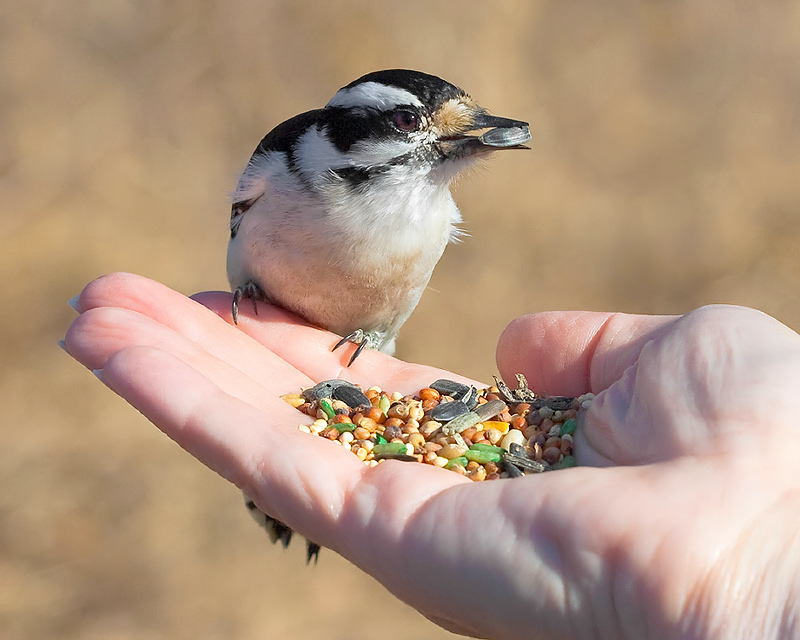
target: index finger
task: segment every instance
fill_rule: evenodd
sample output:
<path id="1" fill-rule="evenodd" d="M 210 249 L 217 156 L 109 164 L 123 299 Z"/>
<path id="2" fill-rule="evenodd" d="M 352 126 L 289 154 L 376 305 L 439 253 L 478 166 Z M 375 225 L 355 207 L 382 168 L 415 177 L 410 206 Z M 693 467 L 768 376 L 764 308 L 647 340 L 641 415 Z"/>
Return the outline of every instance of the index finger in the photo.
<path id="1" fill-rule="evenodd" d="M 352 352 L 345 346 L 333 352 L 332 347 L 341 339 L 337 335 L 311 325 L 296 316 L 274 305 L 258 303 L 257 316 L 247 304 L 240 311 L 238 327 L 246 334 L 288 362 L 316 382 L 327 379 L 343 379 L 367 387 L 377 384 L 386 390 L 410 393 L 426 386 L 439 378 L 446 378 L 467 384 L 483 386 L 483 384 L 442 369 L 405 362 L 372 349 L 365 349 L 350 367 L 346 366 Z M 231 294 L 220 292 L 204 292 L 191 296 L 194 300 L 204 305 L 226 321 L 231 322 Z"/>

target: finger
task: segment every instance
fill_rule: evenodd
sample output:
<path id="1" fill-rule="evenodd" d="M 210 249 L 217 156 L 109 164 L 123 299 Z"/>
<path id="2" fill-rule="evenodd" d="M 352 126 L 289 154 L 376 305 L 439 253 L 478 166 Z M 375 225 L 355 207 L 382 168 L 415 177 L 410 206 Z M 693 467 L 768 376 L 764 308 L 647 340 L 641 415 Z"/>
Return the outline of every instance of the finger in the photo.
<path id="1" fill-rule="evenodd" d="M 78 297 L 78 307 L 82 313 L 96 309 L 109 307 L 127 309 L 151 318 L 196 343 L 205 345 L 209 352 L 221 358 L 234 357 L 237 365 L 248 369 L 263 365 L 259 361 L 260 351 L 257 347 L 253 358 L 253 343 L 200 304 L 160 283 L 138 275 L 126 273 L 113 273 L 96 279 L 87 285 Z"/>
<path id="2" fill-rule="evenodd" d="M 153 280 L 132 274 L 116 273 L 101 277 L 90 283 L 79 296 L 78 307 L 95 323 L 87 327 L 76 321 L 87 341 L 91 342 L 90 328 L 93 327 L 109 336 L 114 335 L 119 339 L 119 348 L 135 344 L 126 333 L 130 325 L 116 328 L 112 321 L 122 316 L 96 315 L 90 312 L 104 308 L 126 309 L 150 318 L 205 349 L 210 354 L 230 364 L 256 380 L 269 380 L 284 373 L 298 380 L 296 370 L 286 368 L 285 361 L 197 302 Z M 306 376 L 302 376 L 302 387 L 312 386 L 314 382 Z M 114 347 L 110 341 L 103 345 L 106 349 Z M 217 293 L 217 297 L 226 296 L 230 301 L 230 294 Z M 279 323 L 284 329 L 289 327 L 289 322 Z M 70 351 L 70 340 L 66 345 Z M 284 339 L 292 338 L 283 334 Z"/>
<path id="3" fill-rule="evenodd" d="M 304 373 L 311 379 L 317 381 L 334 378 L 344 379 L 366 387 L 378 385 L 387 390 L 412 393 L 440 378 L 444 377 L 468 384 L 482 384 L 438 368 L 407 363 L 372 349 L 364 350 L 351 367 L 346 366 L 351 354 L 343 348 L 334 352 L 331 348 L 340 340 L 339 336 L 312 326 L 296 316 L 274 305 L 258 304 L 257 315 L 246 305 L 240 314 L 238 328 Z M 205 292 L 193 295 L 193 299 L 207 307 L 223 319 L 230 321 L 231 294 L 216 292 Z"/>
<path id="4" fill-rule="evenodd" d="M 204 346 L 210 353 L 235 365 L 249 375 L 256 376 L 265 366 L 262 352 L 254 346 L 248 335 L 305 374 L 309 379 L 303 387 L 325 379 L 340 378 L 365 386 L 379 385 L 388 390 L 409 393 L 426 386 L 438 378 L 445 377 L 470 384 L 475 382 L 440 369 L 408 364 L 372 350 L 365 350 L 351 367 L 346 366 L 351 353 L 340 350 L 331 353 L 331 348 L 340 339 L 332 333 L 318 329 L 274 305 L 258 304 L 259 315 L 255 316 L 249 306 L 243 304 L 238 331 L 231 323 L 231 294 L 220 292 L 200 293 L 190 299 L 153 280 L 129 273 L 114 273 L 97 279 L 88 285 L 78 298 L 77 305 L 81 311 L 107 306 L 123 307 L 147 315 Z M 229 330 L 223 334 L 220 323 Z"/>
<path id="5" fill-rule="evenodd" d="M 358 459 L 338 444 L 296 430 L 298 412 L 286 403 L 278 402 L 267 413 L 227 393 L 214 382 L 172 354 L 155 348 L 137 346 L 121 350 L 110 357 L 99 375 L 100 379 L 142 413 L 166 434 L 204 464 L 253 496 L 260 496 L 259 505 L 272 515 L 308 531 L 314 513 L 323 504 L 334 515 L 340 512 L 344 493 L 365 467 Z M 314 464 L 298 464 L 303 460 L 313 460 Z"/>
<path id="6" fill-rule="evenodd" d="M 193 341 L 149 317 L 128 309 L 104 307 L 87 310 L 73 322 L 65 337 L 67 351 L 89 369 L 101 369 L 115 352 L 133 346 L 154 347 L 170 353 L 213 381 L 225 392 L 260 408 L 267 408 L 280 401 L 278 396 L 310 385 L 311 381 L 293 367 L 255 342 L 242 357 L 218 357 L 203 345 Z M 261 351 L 259 362 L 249 356 L 256 350 Z M 211 341 L 209 345 L 219 352 L 219 341 Z M 302 416 L 298 412 L 295 423 L 299 423 Z"/>
<path id="7" fill-rule="evenodd" d="M 644 344 L 676 320 L 675 316 L 650 316 L 595 312 L 547 312 L 520 317 L 511 322 L 500 337 L 497 349 L 497 362 L 500 373 L 507 380 L 514 380 L 514 373 L 524 373 L 532 390 L 553 395 L 577 396 L 590 391 L 596 393 L 606 388 L 621 376 L 624 371 L 635 362 Z"/>
<path id="8" fill-rule="evenodd" d="M 166 324 L 173 318 L 179 318 L 185 313 L 192 317 L 194 304 L 185 296 L 154 280 L 135 274 L 120 272 L 100 276 L 85 286 L 77 298 L 77 308 L 81 313 L 94 308 L 110 306 L 126 308 L 148 315 Z"/>

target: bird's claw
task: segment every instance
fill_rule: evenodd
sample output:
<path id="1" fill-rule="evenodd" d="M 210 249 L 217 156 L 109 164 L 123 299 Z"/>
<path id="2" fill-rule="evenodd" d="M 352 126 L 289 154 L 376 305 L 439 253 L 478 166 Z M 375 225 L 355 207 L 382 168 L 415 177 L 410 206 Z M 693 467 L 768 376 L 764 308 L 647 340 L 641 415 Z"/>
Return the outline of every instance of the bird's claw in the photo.
<path id="1" fill-rule="evenodd" d="M 370 333 L 361 329 L 357 329 L 341 339 L 331 350 L 335 351 L 346 343 L 350 342 L 357 345 L 357 347 L 346 366 L 350 367 L 364 349 L 372 345 L 374 338 Z"/>
<path id="2" fill-rule="evenodd" d="M 233 293 L 232 308 L 232 317 L 234 324 L 238 324 L 238 316 L 239 304 L 242 299 L 247 298 L 251 300 L 255 315 L 258 315 L 257 306 L 257 300 L 265 301 L 266 297 L 262 289 L 257 284 L 252 281 L 248 281 L 243 285 L 236 288 Z"/>
<path id="3" fill-rule="evenodd" d="M 276 543 L 280 542 L 283 547 L 287 548 L 292 538 L 293 530 L 278 520 L 269 516 L 260 510 L 250 498 L 245 495 L 245 504 L 249 512 L 256 522 L 266 530 L 272 542 Z M 321 548 L 319 544 L 306 539 L 307 547 L 307 564 L 310 564 L 313 558 L 315 565 L 318 561 L 319 553 Z"/>

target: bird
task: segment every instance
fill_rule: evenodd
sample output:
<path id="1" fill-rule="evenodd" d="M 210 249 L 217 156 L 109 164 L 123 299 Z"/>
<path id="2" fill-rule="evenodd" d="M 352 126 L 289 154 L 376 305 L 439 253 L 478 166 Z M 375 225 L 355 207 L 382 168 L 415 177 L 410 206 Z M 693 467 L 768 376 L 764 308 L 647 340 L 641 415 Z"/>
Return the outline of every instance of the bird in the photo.
<path id="1" fill-rule="evenodd" d="M 256 300 L 271 303 L 299 315 L 312 324 L 343 336 L 334 349 L 350 341 L 357 345 L 348 365 L 367 347 L 393 355 L 397 333 L 417 305 L 447 244 L 459 238 L 461 216 L 449 189 L 457 174 L 494 150 L 523 148 L 530 135 L 527 122 L 492 116 L 463 90 L 439 77 L 412 70 L 393 69 L 366 74 L 337 91 L 324 108 L 308 111 L 279 124 L 262 139 L 243 171 L 233 195 L 226 273 L 233 292 L 232 317 L 237 324 L 240 300 L 250 298 L 257 314 Z"/>
<path id="2" fill-rule="evenodd" d="M 366 347 L 393 355 L 397 334 L 418 303 L 447 244 L 459 240 L 462 217 L 449 189 L 456 175 L 497 150 L 524 149 L 531 136 L 527 122 L 492 115 L 462 89 L 434 75 L 407 69 L 388 69 L 368 73 L 339 89 L 325 106 L 299 114 L 274 127 L 257 146 L 233 191 L 226 273 L 233 293 L 231 316 L 237 325 L 241 301 L 249 298 L 257 315 L 257 301 L 276 305 L 342 337 L 332 350 L 351 342 L 356 346 L 346 366 L 350 366 Z M 263 513 L 245 496 L 250 513 L 269 530 L 273 538 L 288 546 L 292 530 Z M 309 546 L 309 562 L 320 549 Z"/>

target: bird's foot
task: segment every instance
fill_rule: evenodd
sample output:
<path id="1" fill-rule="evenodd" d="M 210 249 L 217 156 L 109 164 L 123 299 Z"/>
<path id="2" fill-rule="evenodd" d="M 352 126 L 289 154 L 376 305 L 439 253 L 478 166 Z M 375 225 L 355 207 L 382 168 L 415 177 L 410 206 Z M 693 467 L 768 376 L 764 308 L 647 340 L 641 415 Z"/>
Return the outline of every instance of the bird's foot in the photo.
<path id="1" fill-rule="evenodd" d="M 260 510 L 250 498 L 245 495 L 245 504 L 250 514 L 256 522 L 266 530 L 272 542 L 275 543 L 280 542 L 284 548 L 288 547 L 293 534 L 293 530 L 278 520 L 269 516 Z M 313 558 L 315 564 L 319 559 L 320 545 L 306 539 L 307 547 L 307 564 L 310 564 Z"/>
<path id="2" fill-rule="evenodd" d="M 266 296 L 262 289 L 253 281 L 250 280 L 241 286 L 236 288 L 233 293 L 232 308 L 232 317 L 234 324 L 238 324 L 238 316 L 239 304 L 241 300 L 247 298 L 251 300 L 254 312 L 257 316 L 257 301 L 266 301 Z"/>
<path id="3" fill-rule="evenodd" d="M 332 349 L 333 352 L 348 342 L 355 344 L 357 346 L 347 365 L 348 367 L 352 364 L 365 348 L 372 348 L 378 345 L 380 342 L 378 335 L 372 332 L 357 329 L 341 339 Z"/>

